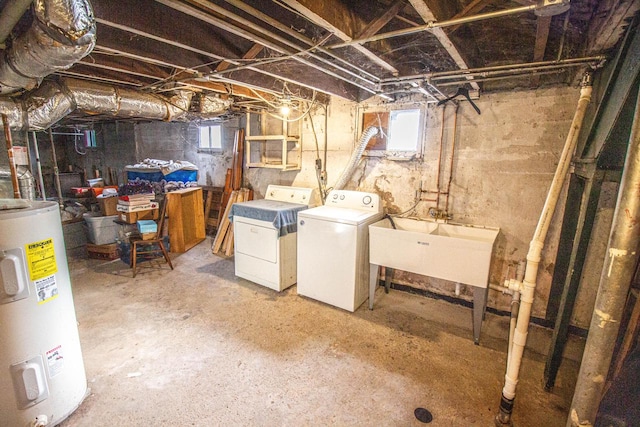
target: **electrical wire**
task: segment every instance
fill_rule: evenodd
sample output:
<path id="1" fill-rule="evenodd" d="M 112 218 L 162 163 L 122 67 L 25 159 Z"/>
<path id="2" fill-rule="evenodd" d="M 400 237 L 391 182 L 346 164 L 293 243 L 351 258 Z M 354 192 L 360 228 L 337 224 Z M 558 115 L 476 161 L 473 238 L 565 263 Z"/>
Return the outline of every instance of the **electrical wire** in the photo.
<path id="1" fill-rule="evenodd" d="M 78 135 L 74 135 L 74 149 L 76 153 L 83 156 L 87 154 L 86 148 L 84 152 L 79 149 L 78 147 L 79 137 Z M 79 132 L 79 129 L 76 129 L 76 132 Z"/>

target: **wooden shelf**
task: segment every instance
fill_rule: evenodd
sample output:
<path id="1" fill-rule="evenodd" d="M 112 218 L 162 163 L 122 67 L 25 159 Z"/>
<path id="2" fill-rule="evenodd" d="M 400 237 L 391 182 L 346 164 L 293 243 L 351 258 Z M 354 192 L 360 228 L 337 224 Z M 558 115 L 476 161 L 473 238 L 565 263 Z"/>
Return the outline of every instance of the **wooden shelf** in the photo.
<path id="1" fill-rule="evenodd" d="M 205 225 L 202 188 L 196 187 L 174 191 L 166 194 L 167 211 L 169 227 L 168 227 L 170 246 L 170 252 L 179 253 L 185 252 L 205 239 L 206 235 L 205 230 Z"/>
<path id="2" fill-rule="evenodd" d="M 246 167 L 254 167 L 275 169 L 279 169 L 283 171 L 300 170 L 301 166 L 302 151 L 301 134 L 300 121 L 296 122 L 298 135 L 289 135 L 288 122 L 276 119 L 281 125 L 282 130 L 280 134 L 266 134 L 267 122 L 267 115 L 265 111 L 260 114 L 261 120 L 262 135 L 251 135 L 251 113 L 247 113 L 246 118 L 246 134 L 245 139 Z M 251 160 L 256 157 L 259 156 L 259 160 Z"/>

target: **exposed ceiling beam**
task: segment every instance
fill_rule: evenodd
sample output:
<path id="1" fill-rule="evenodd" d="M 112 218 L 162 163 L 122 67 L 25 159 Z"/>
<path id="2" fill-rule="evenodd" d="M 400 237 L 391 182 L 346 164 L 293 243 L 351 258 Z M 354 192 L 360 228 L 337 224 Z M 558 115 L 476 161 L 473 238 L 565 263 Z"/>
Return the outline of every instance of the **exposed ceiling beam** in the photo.
<path id="1" fill-rule="evenodd" d="M 448 37 L 443 28 L 433 28 L 431 32 L 439 41 L 460 69 L 464 70 L 469 68 L 465 61 L 458 50 Z M 408 0 L 411 4 L 425 22 L 426 23 L 432 22 L 437 20 L 430 8 L 423 0 Z M 473 77 L 468 77 L 469 83 L 474 90 L 479 90 L 479 85 L 473 81 Z"/>
<path id="2" fill-rule="evenodd" d="M 124 80 L 110 78 L 82 73 L 75 72 L 71 70 L 62 70 L 54 73 L 58 75 L 68 76 L 84 80 L 95 81 L 99 81 L 107 83 L 111 83 L 115 84 L 131 86 L 139 88 L 143 86 L 143 84 L 136 82 L 122 81 Z"/>
<path id="3" fill-rule="evenodd" d="M 114 71 L 120 73 L 126 74 L 150 80 L 161 81 L 167 78 L 169 76 L 162 77 L 145 73 L 139 72 L 129 69 L 101 63 L 99 62 L 82 60 L 76 63 L 86 66 L 105 70 Z"/>
<path id="4" fill-rule="evenodd" d="M 270 100 L 275 99 L 274 93 L 258 88 L 251 88 L 244 84 L 239 84 L 227 78 L 224 82 L 197 80 L 198 75 L 198 71 L 174 63 L 170 63 L 125 51 L 98 45 L 94 50 L 92 54 L 101 54 L 105 52 L 109 55 L 133 59 L 141 62 L 173 69 L 192 74 L 194 79 L 181 80 L 175 83 L 191 87 L 202 90 L 209 90 L 214 92 L 228 94 L 256 100 L 261 100 L 260 96 Z"/>
<path id="5" fill-rule="evenodd" d="M 317 42 L 266 14 L 248 5 L 240 0 L 226 0 L 226 2 L 243 11 L 286 34 L 297 40 L 302 42 L 309 47 L 314 47 L 314 49 L 351 68 L 371 80 L 376 82 L 380 80 L 378 77 L 333 53 L 329 50 L 319 45 Z"/>
<path id="6" fill-rule="evenodd" d="M 589 29 L 587 40 L 587 52 L 599 53 L 605 52 L 614 47 L 617 41 L 621 39 L 627 27 L 627 22 L 630 22 L 632 17 L 640 10 L 640 2 L 636 0 L 614 0 L 619 3 L 617 7 L 610 7 L 611 1 L 600 1 Z"/>
<path id="7" fill-rule="evenodd" d="M 493 0 L 473 0 L 458 13 L 449 19 L 456 19 L 476 14 L 480 12 L 487 6 L 493 2 Z M 449 27 L 445 30 L 447 34 L 451 34 L 461 27 L 461 24 Z"/>
<path id="8" fill-rule="evenodd" d="M 242 59 L 253 59 L 264 49 L 263 45 L 256 43 L 243 55 Z M 226 70 L 232 64 L 227 61 L 223 61 L 216 67 L 215 71 L 218 72 Z"/>
<path id="9" fill-rule="evenodd" d="M 370 23 L 361 31 L 356 35 L 356 38 L 360 38 L 372 36 L 382 29 L 385 25 L 395 17 L 406 4 L 406 0 L 397 0 L 383 15 L 374 20 Z"/>
<path id="10" fill-rule="evenodd" d="M 319 70 L 328 76 L 341 80 L 361 89 L 374 93 L 376 92 L 369 87 L 364 86 L 310 61 L 298 56 L 302 50 L 298 47 L 296 51 L 292 51 L 279 45 L 274 42 L 256 34 L 246 29 L 233 24 L 195 7 L 172 0 L 155 0 L 155 1 L 168 7 L 200 20 L 235 35 L 251 41 L 259 43 L 281 54 L 289 55 L 291 60 L 296 61 L 309 67 Z M 218 6 L 203 0 L 187 0 L 191 3 L 194 3 L 205 9 L 224 14 L 226 16 L 233 15 L 228 11 L 221 9 Z M 233 16 L 233 20 L 241 23 L 249 28 L 256 30 L 255 24 L 238 16 Z M 292 42 L 278 36 L 272 34 L 271 38 L 286 45 Z M 311 85 L 307 83 L 297 82 L 300 84 Z M 336 83 L 332 83 L 328 86 L 334 86 Z M 327 92 L 328 88 L 322 91 Z M 342 96 L 335 93 L 332 93 L 338 96 Z M 296 78 L 300 78 L 299 74 Z"/>
<path id="11" fill-rule="evenodd" d="M 534 47 L 533 60 L 535 62 L 543 60 L 546 49 L 549 33 L 551 21 L 551 16 L 538 16 L 537 19 L 536 38 Z"/>
<path id="12" fill-rule="evenodd" d="M 278 98 L 274 94 L 258 89 L 251 89 L 247 87 L 233 84 L 218 82 L 203 81 L 192 79 L 194 80 L 187 80 L 179 82 L 180 85 L 194 88 L 228 95 L 237 96 L 249 99 L 258 100 L 266 99 L 270 101 L 274 101 Z"/>
<path id="13" fill-rule="evenodd" d="M 534 47 L 533 58 L 533 62 L 543 61 L 546 49 L 551 22 L 551 16 L 538 16 L 537 19 L 536 38 Z M 538 86 L 540 78 L 534 75 L 531 79 L 531 86 L 534 87 Z"/>
<path id="14" fill-rule="evenodd" d="M 330 31 L 335 36 L 344 41 L 348 41 L 352 40 L 352 36 L 348 34 L 344 30 L 337 27 L 337 23 L 330 22 L 321 15 L 317 10 L 321 3 L 313 0 L 305 0 L 303 5 L 299 0 L 283 0 L 281 1 L 300 13 L 306 18 L 315 24 Z M 398 70 L 390 64 L 385 61 L 363 46 L 357 45 L 353 47 L 366 56 L 376 64 L 390 72 L 394 75 L 398 75 Z"/>
<path id="15" fill-rule="evenodd" d="M 192 74 L 197 75 L 198 71 L 192 68 L 161 60 L 117 49 L 97 44 L 91 54 L 99 54 L 110 55 L 116 57 L 122 57 L 136 60 L 142 62 L 159 66 L 166 67 L 176 70 L 178 70 Z"/>
<path id="16" fill-rule="evenodd" d="M 195 48 L 178 42 L 160 37 L 153 34 L 135 29 L 121 24 L 111 22 L 100 18 L 96 18 L 96 22 L 111 27 L 163 43 L 202 55 L 206 57 L 218 60 L 225 60 L 221 56 L 214 53 Z M 325 93 L 332 94 L 326 90 L 309 84 L 300 82 L 292 79 L 286 78 L 278 74 L 274 73 L 255 67 L 249 67 L 250 70 L 263 74 L 277 80 L 279 80 L 299 86 L 307 87 L 307 88 Z M 241 63 L 227 58 L 226 60 L 235 65 L 239 65 Z M 337 96 L 346 97 L 343 95 L 339 95 Z"/>

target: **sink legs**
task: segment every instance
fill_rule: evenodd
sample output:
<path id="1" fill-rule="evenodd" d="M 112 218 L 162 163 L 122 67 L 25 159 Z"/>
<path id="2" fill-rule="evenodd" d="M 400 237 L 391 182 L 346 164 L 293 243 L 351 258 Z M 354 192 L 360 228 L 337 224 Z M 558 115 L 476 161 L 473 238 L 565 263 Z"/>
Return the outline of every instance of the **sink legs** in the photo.
<path id="1" fill-rule="evenodd" d="M 369 309 L 372 310 L 373 308 L 375 292 L 377 287 L 378 282 L 378 278 L 379 266 L 375 264 L 370 264 L 369 281 Z"/>
<path id="2" fill-rule="evenodd" d="M 474 286 L 473 287 L 474 302 L 473 305 L 473 329 L 474 343 L 479 346 L 480 335 L 482 323 L 486 307 L 487 296 L 488 288 L 482 288 Z"/>
<path id="3" fill-rule="evenodd" d="M 485 312 L 487 299 L 488 287 L 484 288 L 480 287 L 472 286 L 473 290 L 473 335 L 475 344 L 479 346 L 481 327 Z M 370 264 L 369 281 L 369 310 L 373 309 L 375 293 L 379 282 L 379 265 L 374 264 Z M 385 282 L 385 291 L 388 293 L 391 278 L 393 271 L 391 268 L 387 267 Z"/>

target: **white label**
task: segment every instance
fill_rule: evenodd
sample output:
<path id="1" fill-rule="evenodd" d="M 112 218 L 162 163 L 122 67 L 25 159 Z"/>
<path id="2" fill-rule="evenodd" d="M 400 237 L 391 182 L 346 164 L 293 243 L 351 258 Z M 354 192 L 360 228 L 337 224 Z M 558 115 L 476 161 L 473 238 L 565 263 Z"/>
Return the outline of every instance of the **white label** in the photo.
<path id="1" fill-rule="evenodd" d="M 15 165 L 28 165 L 28 161 L 27 148 L 22 146 L 14 146 L 12 147 L 13 151 L 13 156 Z"/>
<path id="2" fill-rule="evenodd" d="M 49 376 L 53 377 L 62 372 L 64 365 L 64 359 L 62 351 L 62 346 L 58 344 L 58 346 L 50 350 L 46 353 L 47 364 L 49 372 Z"/>
<path id="3" fill-rule="evenodd" d="M 55 274 L 41 279 L 34 281 L 37 296 L 38 304 L 43 304 L 50 301 L 54 299 L 58 296 L 58 289 L 57 284 L 55 278 Z"/>

